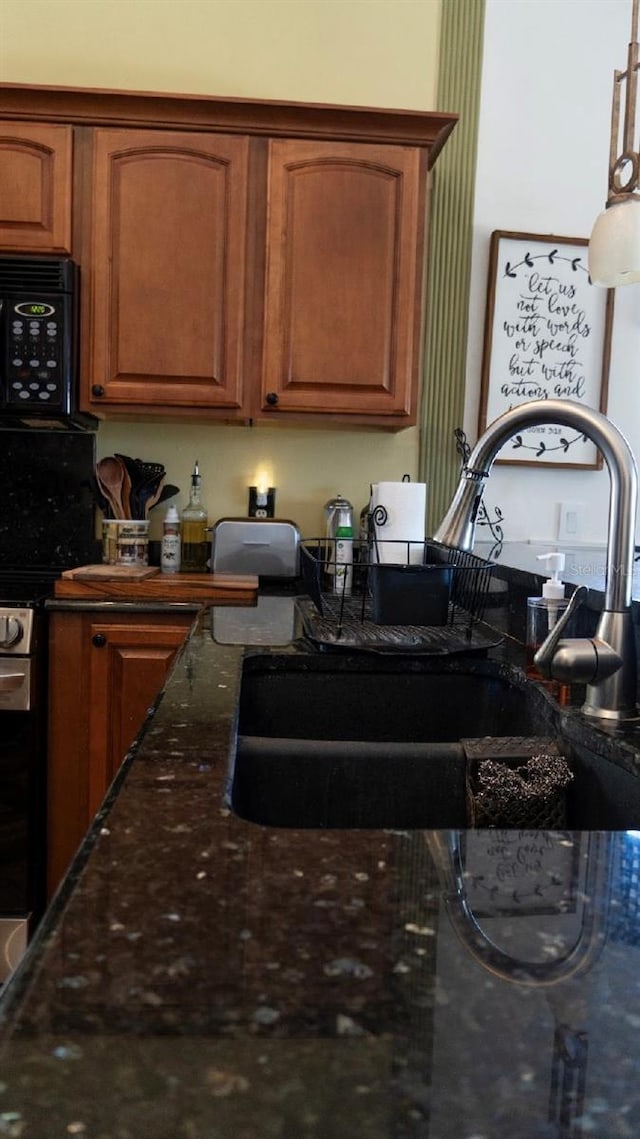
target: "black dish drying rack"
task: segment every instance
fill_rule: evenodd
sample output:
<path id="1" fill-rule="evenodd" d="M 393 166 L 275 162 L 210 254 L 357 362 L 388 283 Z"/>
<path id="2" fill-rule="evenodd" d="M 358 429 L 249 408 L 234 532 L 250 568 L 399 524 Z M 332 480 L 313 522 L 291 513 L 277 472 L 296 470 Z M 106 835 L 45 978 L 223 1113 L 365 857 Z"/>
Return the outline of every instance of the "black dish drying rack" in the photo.
<path id="1" fill-rule="evenodd" d="M 501 637 L 482 623 L 494 564 L 473 554 L 429 540 L 422 542 L 353 540 L 353 557 L 345 563 L 338 551 L 339 538 L 304 539 L 300 547 L 301 572 L 309 599 L 297 602 L 306 635 L 322 647 L 435 655 L 484 651 L 500 642 Z"/>

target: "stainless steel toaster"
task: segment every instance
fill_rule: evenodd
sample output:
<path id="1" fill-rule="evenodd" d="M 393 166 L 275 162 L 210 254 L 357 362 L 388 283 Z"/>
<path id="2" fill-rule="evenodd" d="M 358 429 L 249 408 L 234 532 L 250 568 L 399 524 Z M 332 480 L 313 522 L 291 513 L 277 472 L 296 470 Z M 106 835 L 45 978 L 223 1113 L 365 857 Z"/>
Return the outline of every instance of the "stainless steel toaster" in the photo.
<path id="1" fill-rule="evenodd" d="M 222 518 L 213 526 L 212 543 L 212 568 L 214 573 L 221 572 L 288 578 L 297 576 L 299 569 L 299 557 L 300 533 L 296 524 L 287 520 L 243 518 Z"/>

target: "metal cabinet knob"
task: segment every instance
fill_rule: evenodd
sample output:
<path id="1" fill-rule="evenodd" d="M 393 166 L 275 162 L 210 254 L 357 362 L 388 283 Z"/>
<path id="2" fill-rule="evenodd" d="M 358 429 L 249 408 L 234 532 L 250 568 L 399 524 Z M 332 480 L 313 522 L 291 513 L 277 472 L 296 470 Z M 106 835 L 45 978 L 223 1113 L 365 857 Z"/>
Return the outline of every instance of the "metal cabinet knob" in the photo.
<path id="1" fill-rule="evenodd" d="M 104 647 L 107 643 L 107 639 L 105 635 L 100 633 L 96 633 L 92 639 L 92 643 L 95 647 L 100 648 Z"/>
<path id="2" fill-rule="evenodd" d="M 266 403 L 270 406 L 276 406 L 279 401 L 279 395 L 275 392 L 269 392 L 266 396 Z"/>
<path id="3" fill-rule="evenodd" d="M 96 397 L 100 397 L 104 396 L 105 392 L 104 386 L 99 384 L 93 384 L 92 387 L 92 395 Z"/>

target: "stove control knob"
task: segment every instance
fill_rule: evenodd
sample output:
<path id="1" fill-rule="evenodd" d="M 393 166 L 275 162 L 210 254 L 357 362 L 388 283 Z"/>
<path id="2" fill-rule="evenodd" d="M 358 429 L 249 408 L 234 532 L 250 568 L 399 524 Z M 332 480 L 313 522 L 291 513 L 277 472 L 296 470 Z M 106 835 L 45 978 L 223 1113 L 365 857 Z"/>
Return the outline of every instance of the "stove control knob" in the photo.
<path id="1" fill-rule="evenodd" d="M 0 647 L 8 648 L 14 645 L 20 640 L 23 635 L 24 630 L 21 622 L 17 617 L 6 616 L 0 616 Z"/>

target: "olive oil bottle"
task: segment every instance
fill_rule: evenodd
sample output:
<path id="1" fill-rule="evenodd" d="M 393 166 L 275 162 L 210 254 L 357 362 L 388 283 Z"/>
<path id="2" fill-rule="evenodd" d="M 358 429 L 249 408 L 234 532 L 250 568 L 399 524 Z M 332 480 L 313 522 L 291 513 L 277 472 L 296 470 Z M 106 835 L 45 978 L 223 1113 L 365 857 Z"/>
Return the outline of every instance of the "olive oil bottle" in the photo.
<path id="1" fill-rule="evenodd" d="M 181 552 L 181 572 L 205 573 L 208 569 L 209 544 L 208 539 L 208 519 L 206 510 L 202 504 L 201 497 L 201 478 L 197 459 L 192 474 L 188 505 L 182 510 L 180 518 L 182 543 Z"/>

